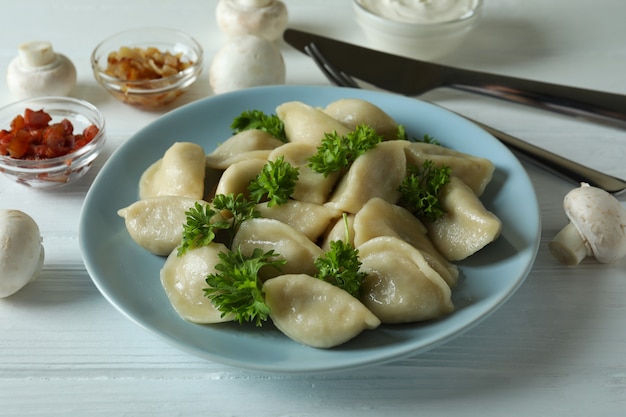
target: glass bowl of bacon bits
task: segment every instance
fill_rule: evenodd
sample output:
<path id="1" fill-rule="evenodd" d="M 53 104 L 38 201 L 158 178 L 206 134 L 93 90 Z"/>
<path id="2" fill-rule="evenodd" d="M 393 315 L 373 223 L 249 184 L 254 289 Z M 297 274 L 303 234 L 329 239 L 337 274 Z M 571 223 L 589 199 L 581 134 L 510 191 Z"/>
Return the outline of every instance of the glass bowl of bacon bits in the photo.
<path id="1" fill-rule="evenodd" d="M 166 28 L 139 28 L 118 33 L 101 42 L 94 50 L 91 57 L 91 66 L 96 80 L 115 98 L 125 103 L 144 109 L 155 109 L 172 103 L 189 89 L 202 72 L 203 50 L 199 43 L 192 37 L 180 31 Z"/>
<path id="2" fill-rule="evenodd" d="M 36 189 L 48 189 L 57 188 L 73 182 L 82 177 L 100 153 L 105 143 L 105 120 L 100 111 L 90 103 L 76 98 L 48 96 L 22 100 L 0 108 L 0 172 L 19 183 Z"/>

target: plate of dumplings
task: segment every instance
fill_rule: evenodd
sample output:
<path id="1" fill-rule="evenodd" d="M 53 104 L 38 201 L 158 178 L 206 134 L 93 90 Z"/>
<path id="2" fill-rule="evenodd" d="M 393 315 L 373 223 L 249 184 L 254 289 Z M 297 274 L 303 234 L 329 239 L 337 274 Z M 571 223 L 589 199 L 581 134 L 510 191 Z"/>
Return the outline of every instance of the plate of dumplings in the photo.
<path id="1" fill-rule="evenodd" d="M 412 98 L 361 89 L 309 86 L 266 86 L 231 92 L 194 102 L 167 113 L 132 136 L 105 163 L 88 192 L 80 218 L 79 233 L 82 255 L 89 275 L 103 296 L 126 317 L 156 336 L 193 355 L 243 369 L 284 373 L 315 373 L 377 365 L 416 355 L 445 343 L 467 331 L 500 308 L 523 283 L 533 265 L 539 245 L 540 217 L 535 191 L 522 165 L 506 147 L 474 124 L 442 108 Z M 289 199 L 278 204 L 256 200 L 256 216 L 238 224 L 231 238 L 181 252 L 183 225 L 192 207 L 210 207 L 216 195 L 250 195 L 250 182 L 277 161 L 286 162 L 299 173 Z M 235 313 L 221 310 L 210 296 L 208 276 L 216 274 L 224 253 L 240 253 L 250 257 L 258 248 L 282 260 L 281 268 L 262 268 L 257 275 L 258 291 L 269 313 L 262 323 L 240 321 Z M 448 169 L 449 176 L 437 193 L 443 211 L 437 218 L 420 216 L 405 205 L 402 185 L 413 168 L 424 171 L 434 166 Z M 352 137 L 366 125 L 381 141 L 352 160 L 351 164 L 331 173 L 319 173 L 312 168 L 313 155 L 323 150 L 325 137 Z M 339 277 L 320 279 L 318 260 L 325 257 L 338 240 L 351 246 L 358 255 L 362 283 L 354 290 L 343 288 Z M 233 119 L 252 110 L 277 118 L 284 125 L 284 138 L 263 129 L 233 130 Z M 232 222 L 232 213 L 220 212 L 219 221 Z"/>

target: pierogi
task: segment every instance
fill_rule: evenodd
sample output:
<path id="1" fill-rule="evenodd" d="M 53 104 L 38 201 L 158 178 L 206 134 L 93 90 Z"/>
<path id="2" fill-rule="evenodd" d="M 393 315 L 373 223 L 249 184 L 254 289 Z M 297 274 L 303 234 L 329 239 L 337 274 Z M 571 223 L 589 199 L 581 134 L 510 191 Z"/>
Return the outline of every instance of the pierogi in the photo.
<path id="1" fill-rule="evenodd" d="M 139 245 L 155 255 L 168 256 L 180 242 L 184 224 L 186 219 L 186 211 L 197 203 L 208 205 L 206 201 L 177 196 L 160 196 L 137 201 L 129 206 L 118 210 L 118 215 L 124 219 L 127 230 L 132 239 Z"/>
<path id="2" fill-rule="evenodd" d="M 312 347 L 325 348 L 333 347 L 344 343 L 353 338 L 366 329 L 374 329 L 380 325 L 380 320 L 358 300 L 343 290 L 327 282 L 305 274 L 286 274 L 267 280 L 263 285 L 267 303 L 271 310 L 270 316 L 276 327 L 293 340 Z"/>
<path id="3" fill-rule="evenodd" d="M 195 248 L 180 256 L 174 251 L 168 256 L 160 273 L 160 279 L 167 296 L 173 307 L 182 318 L 191 322 L 204 324 L 230 321 L 234 318 L 232 314 L 223 315 L 205 295 L 204 290 L 208 286 L 206 282 L 207 275 L 217 272 L 214 267 L 219 261 L 219 253 L 229 250 L 224 244 L 212 243 L 207 246 Z"/>
<path id="4" fill-rule="evenodd" d="M 172 195 L 197 199 L 203 199 L 204 193 L 205 161 L 206 157 L 203 148 L 198 144 L 186 142 L 176 142 L 164 154 L 162 158 L 146 170 L 140 179 L 139 190 L 139 196 L 143 199 L 152 197 Z"/>
<path id="5" fill-rule="evenodd" d="M 286 262 L 279 268 L 262 266 L 257 277 L 270 311 L 269 317 L 280 331 L 296 342 L 319 348 L 330 348 L 344 343 L 365 331 L 379 326 L 439 319 L 453 312 L 452 292 L 459 280 L 460 270 L 453 262 L 467 258 L 497 239 L 501 230 L 501 221 L 484 206 L 480 199 L 493 176 L 495 165 L 489 160 L 437 145 L 399 139 L 399 125 L 389 114 L 372 103 L 358 99 L 345 98 L 319 108 L 296 101 L 283 103 L 276 108 L 276 116 L 284 124 L 286 143 L 264 131 L 254 129 L 232 134 L 207 156 L 200 145 L 178 141 L 140 177 L 138 201 L 119 211 L 133 240 L 150 252 L 167 258 L 161 271 L 161 282 L 172 306 L 183 319 L 196 323 L 216 323 L 233 319 L 232 314 L 222 314 L 205 295 L 206 275 L 216 273 L 220 252 L 238 250 L 247 257 L 259 248 Z M 297 180 L 287 204 L 277 205 L 255 201 L 258 217 L 247 219 L 238 224 L 230 242 L 214 243 L 178 255 L 186 212 L 197 203 L 206 208 L 217 194 L 250 195 L 248 186 L 262 171 L 267 162 L 280 158 L 298 170 Z M 439 167 L 450 167 L 451 177 L 438 196 L 446 213 L 434 222 L 419 218 L 400 205 L 400 186 L 410 166 L 422 167 L 427 160 Z M 309 162 L 327 134 L 346 135 L 361 125 L 371 126 L 384 140 L 358 157 L 341 171 L 323 174 L 312 169 Z M 342 240 L 356 249 L 364 278 L 356 297 L 329 282 L 315 277 L 319 271 L 315 262 L 331 250 L 331 242 Z M 215 215 L 210 221 L 235 222 L 223 211 Z"/>

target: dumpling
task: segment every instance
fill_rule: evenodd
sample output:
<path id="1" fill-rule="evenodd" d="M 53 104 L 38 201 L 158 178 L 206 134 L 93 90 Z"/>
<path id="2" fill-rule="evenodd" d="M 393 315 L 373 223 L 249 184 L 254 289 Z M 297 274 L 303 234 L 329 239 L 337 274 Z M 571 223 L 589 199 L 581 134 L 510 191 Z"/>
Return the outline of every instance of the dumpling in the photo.
<path id="1" fill-rule="evenodd" d="M 319 146 L 326 133 L 330 133 L 335 132 L 339 135 L 346 135 L 351 130 L 319 109 L 297 101 L 283 103 L 276 108 L 276 114 L 284 124 L 285 132 L 287 137 L 290 142 L 299 142 L 306 143 L 315 147 Z"/>
<path id="2" fill-rule="evenodd" d="M 270 317 L 277 328 L 291 339 L 302 344 L 318 348 L 330 348 L 344 343 L 356 336 L 366 329 L 374 329 L 380 325 L 380 320 L 373 314 L 358 300 L 345 291 L 325 281 L 303 274 L 289 274 L 269 279 L 264 283 L 263 288 L 266 302 L 270 309 Z"/>
<path id="3" fill-rule="evenodd" d="M 247 195 L 249 194 L 248 186 L 250 182 L 258 176 L 267 162 L 265 159 L 248 159 L 233 164 L 224 171 L 216 187 L 215 194 L 222 194 L 227 195 L 233 193 L 236 195 L 240 193 Z"/>
<path id="4" fill-rule="evenodd" d="M 424 222 L 431 240 L 436 248 L 450 261 L 459 261 L 475 253 L 499 237 L 501 229 L 501 222 L 497 216 L 487 210 L 473 191 L 462 181 L 455 177 L 451 177 L 450 182 L 442 188 L 439 197 L 446 214 L 433 222 Z"/>
<path id="5" fill-rule="evenodd" d="M 132 239 L 143 248 L 156 255 L 163 256 L 169 255 L 172 250 L 181 242 L 183 229 L 183 225 L 186 221 L 186 211 L 193 207 L 197 203 L 204 205 L 209 204 L 202 200 L 198 200 L 185 197 L 171 196 L 162 196 L 137 201 L 129 206 L 118 210 L 118 215 L 124 219 L 126 227 Z"/>
<path id="6" fill-rule="evenodd" d="M 280 146 L 284 143 L 269 133 L 256 129 L 251 129 L 237 133 L 218 146 L 212 153 L 206 156 L 206 163 L 208 167 L 224 170 L 234 163 L 247 159 L 266 159 L 271 150 Z"/>
<path id="7" fill-rule="evenodd" d="M 367 274 L 361 286 L 361 294 L 360 299 L 367 308 L 371 311 L 384 323 L 404 323 L 435 319 L 452 312 L 454 308 L 451 298 L 451 289 L 439 274 L 429 266 L 420 251 L 399 238 L 383 236 L 372 239 L 357 247 L 362 264 L 360 269 Z"/>
<path id="8" fill-rule="evenodd" d="M 139 181 L 139 199 L 145 199 L 155 197 L 159 195 L 159 176 L 163 160 L 161 158 L 156 161 L 149 166 L 142 174 Z"/>
<path id="9" fill-rule="evenodd" d="M 368 101 L 360 99 L 350 98 L 336 100 L 328 105 L 323 111 L 330 116 L 339 121 L 353 131 L 358 126 L 364 124 L 373 128 L 376 132 L 387 140 L 392 140 L 397 139 L 398 125 L 396 121 L 379 107 Z"/>
<path id="10" fill-rule="evenodd" d="M 256 209 L 263 218 L 269 218 L 278 220 L 288 225 L 301 232 L 310 240 L 314 242 L 319 238 L 333 221 L 342 215 L 340 211 L 317 204 L 293 200 L 286 201 L 286 203 L 269 207 L 267 203 L 257 204 Z"/>
<path id="11" fill-rule="evenodd" d="M 164 154 L 162 158 L 150 166 L 141 176 L 139 186 L 139 198 L 144 199 L 159 196 L 171 195 L 198 199 L 202 199 L 204 194 L 205 164 L 205 154 L 203 148 L 198 144 L 187 142 L 176 142 Z"/>
<path id="12" fill-rule="evenodd" d="M 406 159 L 404 151 L 405 141 L 386 141 L 378 144 L 375 148 L 371 149 L 356 159 L 347 172 L 340 180 L 327 205 L 336 209 L 350 213 L 356 213 L 371 198 L 378 197 L 391 203 L 397 202 L 400 195 L 398 188 L 406 174 Z"/>
<path id="13" fill-rule="evenodd" d="M 336 182 L 339 177 L 339 173 L 332 173 L 326 176 L 310 169 L 308 159 L 317 152 L 317 148 L 306 143 L 294 142 L 290 142 L 279 147 L 273 150 L 268 159 L 273 161 L 283 155 L 284 161 L 299 169 L 299 176 L 292 197 L 297 200 L 301 201 L 305 201 L 318 204 L 322 204 L 326 202 Z"/>
<path id="14" fill-rule="evenodd" d="M 454 287 L 457 283 L 459 272 L 457 267 L 446 259 L 433 245 L 427 235 L 427 230 L 423 223 L 407 210 L 397 205 L 391 204 L 379 198 L 372 198 L 356 214 L 354 218 L 354 244 L 356 248 L 372 238 L 383 236 L 389 236 L 396 237 L 405 241 L 420 251 L 430 266 L 439 273 L 450 287 Z"/>
<path id="15" fill-rule="evenodd" d="M 216 323 L 234 320 L 234 316 L 229 314 L 222 317 L 222 313 L 213 304 L 209 298 L 205 296 L 204 289 L 208 287 L 205 279 L 209 274 L 216 273 L 214 266 L 220 262 L 219 253 L 229 250 L 222 244 L 213 243 L 209 245 L 191 249 L 181 256 L 177 256 L 177 249 L 171 252 L 160 272 L 161 283 L 172 306 L 183 319 L 196 323 Z"/>
<path id="16" fill-rule="evenodd" d="M 432 160 L 437 167 L 444 166 L 450 166 L 452 176 L 458 177 L 470 187 L 477 196 L 481 195 L 492 178 L 495 168 L 494 164 L 488 159 L 471 155 L 437 145 L 418 142 L 410 142 L 406 149 L 407 160 L 407 164 L 414 165 L 421 167 L 425 160 Z"/>
<path id="17" fill-rule="evenodd" d="M 239 248 L 244 255 L 250 256 L 256 247 L 266 252 L 272 249 L 282 259 L 286 259 L 286 264 L 282 266 L 279 272 L 274 268 L 265 268 L 260 271 L 260 276 L 264 279 L 282 274 L 302 273 L 312 275 L 318 273 L 314 261 L 323 255 L 323 251 L 303 234 L 292 227 L 275 219 L 253 218 L 243 222 L 236 233 L 232 245 L 233 250 Z"/>

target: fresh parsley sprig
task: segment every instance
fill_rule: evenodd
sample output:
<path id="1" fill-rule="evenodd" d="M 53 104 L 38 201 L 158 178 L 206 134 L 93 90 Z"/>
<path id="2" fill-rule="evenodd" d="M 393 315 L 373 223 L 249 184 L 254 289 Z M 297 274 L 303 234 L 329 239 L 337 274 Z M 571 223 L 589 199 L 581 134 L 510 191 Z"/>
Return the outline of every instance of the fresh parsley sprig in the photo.
<path id="1" fill-rule="evenodd" d="M 451 168 L 447 166 L 436 167 L 432 160 L 424 160 L 422 167 L 411 165 L 407 166 L 407 174 L 397 190 L 401 193 L 399 204 L 407 209 L 420 218 L 424 218 L 430 221 L 434 221 L 445 214 L 445 210 L 442 205 L 439 198 L 439 194 L 443 186 L 448 183 L 451 173 Z"/>
<path id="2" fill-rule="evenodd" d="M 255 202 L 248 199 L 244 194 L 241 193 L 237 194 L 231 193 L 229 194 L 218 194 L 214 196 L 212 203 L 215 209 L 221 212 L 227 211 L 230 216 L 230 227 L 226 229 L 228 232 L 228 245 L 229 247 L 241 223 L 248 219 L 259 217 L 260 213 L 255 208 Z"/>
<path id="3" fill-rule="evenodd" d="M 349 242 L 349 232 L 347 216 L 345 213 L 343 217 L 346 235 L 345 240 L 341 240 L 331 241 L 329 250 L 315 260 L 314 263 L 318 270 L 318 272 L 315 277 L 331 283 L 344 290 L 356 297 L 359 295 L 360 287 L 363 280 L 367 274 L 360 271 L 361 262 L 358 256 L 358 249 L 354 248 Z"/>
<path id="4" fill-rule="evenodd" d="M 233 131 L 233 133 L 238 133 L 242 131 L 254 129 L 265 131 L 283 142 L 287 142 L 284 124 L 278 117 L 277 115 L 269 115 L 259 110 L 250 110 L 242 112 L 239 116 L 235 117 L 230 127 Z"/>
<path id="5" fill-rule="evenodd" d="M 352 245 L 342 240 L 330 241 L 330 249 L 323 255 L 315 260 L 315 265 L 319 270 L 315 277 L 331 283 L 351 294 L 356 297 L 358 296 L 361 284 L 366 275 L 365 273 L 359 271 L 361 264 L 358 254 L 358 250 L 352 247 Z"/>
<path id="6" fill-rule="evenodd" d="M 323 174 L 326 176 L 334 172 L 337 172 L 347 168 L 361 155 L 367 151 L 377 146 L 383 139 L 372 127 L 365 125 L 359 125 L 352 131 L 345 135 L 340 135 L 336 132 L 326 133 L 320 145 L 317 149 L 317 153 L 308 158 L 310 168 L 315 171 Z"/>
<path id="7" fill-rule="evenodd" d="M 398 125 L 397 136 L 396 136 L 398 140 L 406 140 L 414 142 L 419 142 L 436 145 L 440 145 L 440 142 L 435 138 L 425 133 L 422 138 L 410 137 L 406 131 L 405 126 L 400 124 Z"/>
<path id="8" fill-rule="evenodd" d="M 177 255 L 181 256 L 191 249 L 207 245 L 215 239 L 217 231 L 227 229 L 231 227 L 231 223 L 223 220 L 216 220 L 218 212 L 214 210 L 209 204 L 203 205 L 196 201 L 195 205 L 185 212 L 186 217 L 186 221 L 183 225 L 182 241 L 177 251 Z"/>
<path id="9" fill-rule="evenodd" d="M 258 203 L 267 199 L 269 207 L 286 203 L 294 191 L 299 175 L 299 169 L 284 161 L 284 157 L 280 156 L 274 161 L 268 161 L 256 178 L 252 180 L 248 187 L 250 193 L 250 197 Z"/>
<path id="10" fill-rule="evenodd" d="M 212 200 L 212 204 L 216 210 L 222 211 L 225 210 L 229 212 L 233 219 L 233 223 L 232 228 L 236 229 L 244 220 L 257 217 L 260 215 L 255 209 L 255 202 L 249 200 L 244 194 L 241 193 L 237 194 L 231 193 L 229 194 L 216 194 Z"/>
<path id="11" fill-rule="evenodd" d="M 210 204 L 203 205 L 197 202 L 193 207 L 186 211 L 186 221 L 183 225 L 182 240 L 181 244 L 178 248 L 177 255 L 182 256 L 189 250 L 199 247 L 208 245 L 215 240 L 217 233 L 221 230 L 229 231 L 229 242 L 231 241 L 239 226 L 246 219 L 257 217 L 261 214 L 255 210 L 255 203 L 249 200 L 242 194 L 231 194 L 226 195 L 220 194 L 216 195 Z M 227 210 L 231 217 L 227 219 L 220 215 L 223 210 Z"/>
<path id="12" fill-rule="evenodd" d="M 266 252 L 259 248 L 254 249 L 250 257 L 246 256 L 238 249 L 219 253 L 220 262 L 214 268 L 219 272 L 207 275 L 206 282 L 210 287 L 204 289 L 204 293 L 221 313 L 222 317 L 233 313 L 236 321 L 240 323 L 247 322 L 253 322 L 260 327 L 270 314 L 270 307 L 266 304 L 261 282 L 258 276 L 260 269 L 265 266 L 281 267 L 286 261 L 277 257 L 273 250 Z"/>

